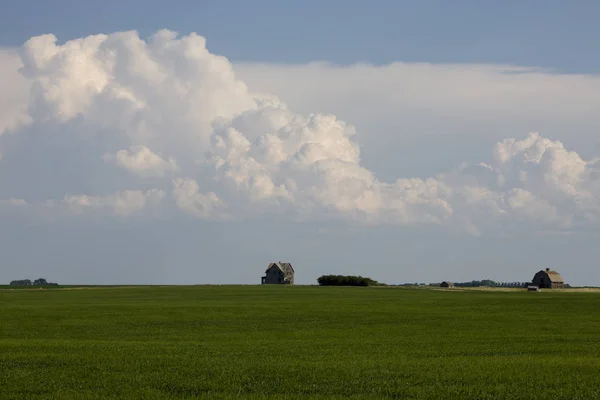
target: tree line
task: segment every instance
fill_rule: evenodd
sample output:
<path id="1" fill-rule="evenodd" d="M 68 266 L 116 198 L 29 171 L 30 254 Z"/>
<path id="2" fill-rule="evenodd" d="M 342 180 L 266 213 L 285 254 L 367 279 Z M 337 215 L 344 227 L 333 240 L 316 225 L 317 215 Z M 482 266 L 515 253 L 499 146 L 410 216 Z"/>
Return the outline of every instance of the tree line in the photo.
<path id="1" fill-rule="evenodd" d="M 475 280 L 468 282 L 458 282 L 454 283 L 454 286 L 459 287 L 526 287 L 528 283 L 524 282 L 498 282 L 487 279 L 482 280 Z"/>
<path id="2" fill-rule="evenodd" d="M 24 286 L 28 287 L 33 286 L 37 287 L 40 286 L 58 286 L 58 283 L 49 282 L 48 283 L 46 279 L 42 278 L 39 278 L 33 281 L 29 280 L 31 279 L 18 280 L 14 280 L 10 282 L 10 286 Z"/>
<path id="3" fill-rule="evenodd" d="M 467 282 L 455 282 L 454 285 L 456 287 L 494 287 L 517 288 L 522 288 L 526 287 L 532 283 L 528 282 L 498 282 L 488 279 L 482 280 L 475 280 Z M 439 285 L 437 284 L 430 284 L 433 285 Z M 569 286 L 565 284 L 565 287 Z"/>
<path id="4" fill-rule="evenodd" d="M 378 282 L 368 277 L 356 276 L 332 275 L 322 275 L 317 280 L 320 286 L 372 286 L 383 285 Z"/>

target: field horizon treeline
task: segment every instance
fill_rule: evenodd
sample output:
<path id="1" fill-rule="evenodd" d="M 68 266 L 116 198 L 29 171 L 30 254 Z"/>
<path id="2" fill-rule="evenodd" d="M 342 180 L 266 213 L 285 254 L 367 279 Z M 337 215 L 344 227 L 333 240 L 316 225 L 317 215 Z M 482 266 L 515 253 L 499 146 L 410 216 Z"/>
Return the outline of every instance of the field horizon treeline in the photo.
<path id="1" fill-rule="evenodd" d="M 317 283 L 321 286 L 399 286 L 407 287 L 414 286 L 439 286 L 441 282 L 424 283 L 422 282 L 391 284 L 380 282 L 368 277 L 348 275 L 331 275 L 323 275 L 317 278 Z M 525 287 L 531 282 L 499 282 L 489 279 L 475 280 L 463 282 L 454 282 L 452 286 L 459 287 L 512 287 L 514 288 Z M 8 287 L 23 287 L 28 288 L 32 287 L 85 286 L 125 286 L 123 285 L 96 285 L 92 284 L 72 285 L 60 285 L 54 282 L 49 282 L 43 278 L 32 280 L 28 279 L 14 280 L 9 283 Z M 160 284 L 153 285 L 133 285 L 136 286 L 155 286 Z M 571 288 L 571 285 L 565 283 L 565 288 Z M 185 285 L 174 285 L 177 286 L 187 286 Z"/>

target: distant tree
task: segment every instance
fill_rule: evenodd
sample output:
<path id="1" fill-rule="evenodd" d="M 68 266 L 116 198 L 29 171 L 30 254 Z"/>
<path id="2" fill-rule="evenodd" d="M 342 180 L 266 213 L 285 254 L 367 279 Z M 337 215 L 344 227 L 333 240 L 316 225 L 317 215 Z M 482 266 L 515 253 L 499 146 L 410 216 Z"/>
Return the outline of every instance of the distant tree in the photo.
<path id="1" fill-rule="evenodd" d="M 330 275 L 322 275 L 317 280 L 320 286 L 372 286 L 381 285 L 380 283 L 368 277 L 356 276 Z"/>
<path id="2" fill-rule="evenodd" d="M 48 285 L 48 282 L 43 278 L 39 278 L 35 280 L 33 284 L 35 286 L 41 286 Z"/>
<path id="3" fill-rule="evenodd" d="M 14 280 L 10 282 L 10 286 L 31 286 L 32 284 L 31 280 L 27 279 L 23 279 L 25 280 Z"/>

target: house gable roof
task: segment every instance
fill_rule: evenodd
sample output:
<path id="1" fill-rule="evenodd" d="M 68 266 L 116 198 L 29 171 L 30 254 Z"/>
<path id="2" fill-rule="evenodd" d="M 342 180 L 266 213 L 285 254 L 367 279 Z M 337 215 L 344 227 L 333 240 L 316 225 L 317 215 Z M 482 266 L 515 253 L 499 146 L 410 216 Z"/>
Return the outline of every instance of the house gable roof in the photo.
<path id="1" fill-rule="evenodd" d="M 271 268 L 277 268 L 282 271 L 285 275 L 293 274 L 295 272 L 291 264 L 292 263 L 285 263 L 280 261 L 275 263 L 270 263 L 266 271 L 264 272 L 268 272 Z"/>

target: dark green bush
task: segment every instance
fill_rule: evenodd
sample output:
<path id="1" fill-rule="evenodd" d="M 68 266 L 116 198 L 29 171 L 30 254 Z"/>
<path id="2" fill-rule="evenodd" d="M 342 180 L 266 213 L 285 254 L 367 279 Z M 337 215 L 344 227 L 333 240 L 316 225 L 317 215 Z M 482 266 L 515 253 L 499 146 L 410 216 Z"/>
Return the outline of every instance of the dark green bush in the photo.
<path id="1" fill-rule="evenodd" d="M 381 285 L 376 281 L 368 277 L 356 276 L 330 275 L 322 275 L 317 280 L 320 286 L 370 286 Z"/>

